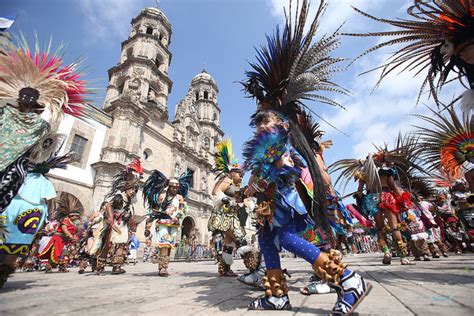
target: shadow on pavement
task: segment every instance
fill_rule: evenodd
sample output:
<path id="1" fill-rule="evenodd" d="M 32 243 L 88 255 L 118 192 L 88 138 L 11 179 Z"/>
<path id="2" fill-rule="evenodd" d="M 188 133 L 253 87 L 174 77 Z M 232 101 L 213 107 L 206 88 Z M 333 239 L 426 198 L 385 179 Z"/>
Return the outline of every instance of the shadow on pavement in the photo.
<path id="1" fill-rule="evenodd" d="M 9 279 L 5 284 L 1 290 L 0 288 L 0 294 L 14 291 L 21 290 L 29 289 L 35 287 L 48 287 L 48 285 L 42 284 L 37 282 L 37 280 L 19 281 L 14 281 L 13 279 Z"/>

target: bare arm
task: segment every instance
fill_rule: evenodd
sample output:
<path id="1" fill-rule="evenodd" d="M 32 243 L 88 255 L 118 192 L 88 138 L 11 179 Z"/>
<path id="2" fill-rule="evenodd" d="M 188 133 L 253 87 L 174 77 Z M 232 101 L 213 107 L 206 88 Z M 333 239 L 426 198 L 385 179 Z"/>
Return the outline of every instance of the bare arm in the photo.
<path id="1" fill-rule="evenodd" d="M 109 225 L 113 225 L 114 224 L 113 213 L 112 202 L 110 202 L 105 206 L 105 210 L 104 214 L 106 221 Z"/>
<path id="2" fill-rule="evenodd" d="M 222 178 L 224 179 L 219 180 L 219 182 L 217 182 L 212 192 L 213 195 L 219 195 L 219 193 L 223 193 L 229 188 L 230 184 L 230 182 L 227 177 Z"/>
<path id="3" fill-rule="evenodd" d="M 252 174 L 249 179 L 248 185 L 244 193 L 246 196 L 251 197 L 256 193 L 256 192 L 252 185 L 254 182 L 255 178 L 256 177 Z"/>

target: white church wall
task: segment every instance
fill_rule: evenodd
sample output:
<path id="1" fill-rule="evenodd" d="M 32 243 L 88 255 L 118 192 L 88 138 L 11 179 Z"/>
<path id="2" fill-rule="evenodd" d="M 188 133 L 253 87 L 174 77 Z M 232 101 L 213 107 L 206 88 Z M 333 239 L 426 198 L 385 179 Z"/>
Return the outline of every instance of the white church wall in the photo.
<path id="1" fill-rule="evenodd" d="M 75 182 L 79 182 L 89 186 L 93 186 L 94 182 L 95 171 L 90 165 L 100 160 L 100 156 L 104 141 L 107 129 L 107 126 L 96 121 L 85 120 L 79 119 L 69 115 L 66 115 L 64 119 L 59 126 L 58 133 L 66 135 L 68 137 L 75 137 L 71 132 L 75 120 L 79 120 L 84 124 L 94 129 L 94 136 L 92 140 L 92 144 L 89 152 L 85 168 L 72 165 L 68 165 L 67 169 L 56 169 L 51 171 L 50 173 L 56 176 L 74 181 Z M 60 152 L 61 155 L 66 154 L 68 150 L 64 144 Z M 65 144 L 67 143 L 68 139 L 66 139 Z"/>

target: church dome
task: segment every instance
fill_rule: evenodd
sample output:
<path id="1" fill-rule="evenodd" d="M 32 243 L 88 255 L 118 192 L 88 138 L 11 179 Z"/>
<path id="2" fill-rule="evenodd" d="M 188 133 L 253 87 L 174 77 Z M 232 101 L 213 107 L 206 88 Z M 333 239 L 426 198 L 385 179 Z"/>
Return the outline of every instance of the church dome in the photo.
<path id="1" fill-rule="evenodd" d="M 200 81 L 206 81 L 211 83 L 214 85 L 216 85 L 214 78 L 209 74 L 207 72 L 204 68 L 203 70 L 192 79 L 192 84 L 196 83 Z"/>

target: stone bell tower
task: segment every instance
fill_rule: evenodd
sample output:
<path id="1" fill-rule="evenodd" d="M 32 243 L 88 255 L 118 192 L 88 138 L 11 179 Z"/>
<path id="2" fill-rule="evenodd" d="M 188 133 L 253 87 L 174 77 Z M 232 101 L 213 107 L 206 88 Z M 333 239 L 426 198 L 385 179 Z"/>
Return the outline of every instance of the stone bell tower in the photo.
<path id="1" fill-rule="evenodd" d="M 104 107 L 104 111 L 109 111 L 116 99 L 125 99 L 132 102 L 137 107 L 142 107 L 152 111 L 160 111 L 162 115 L 167 116 L 167 99 L 172 87 L 172 82 L 167 75 L 172 55 L 168 49 L 172 32 L 170 23 L 164 14 L 158 8 L 145 8 L 131 22 L 132 28 L 128 39 L 121 43 L 120 63 L 108 70 L 109 80 Z"/>
<path id="2" fill-rule="evenodd" d="M 121 52 L 118 64 L 108 70 L 109 80 L 103 110 L 112 117 L 112 125 L 107 133 L 102 151 L 101 160 L 93 165 L 96 171 L 94 195 L 94 199 L 100 200 L 108 191 L 114 174 L 134 158 L 143 158 L 143 152 L 148 133 L 152 130 L 156 133 L 164 133 L 167 125 L 168 115 L 167 99 L 172 87 L 172 82 L 168 76 L 168 72 L 172 55 L 168 49 L 172 32 L 170 22 L 161 10 L 153 7 L 149 7 L 142 10 L 131 22 L 131 31 L 128 38 L 121 43 Z M 145 169 L 151 169 L 150 162 Z"/>

